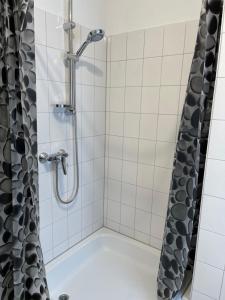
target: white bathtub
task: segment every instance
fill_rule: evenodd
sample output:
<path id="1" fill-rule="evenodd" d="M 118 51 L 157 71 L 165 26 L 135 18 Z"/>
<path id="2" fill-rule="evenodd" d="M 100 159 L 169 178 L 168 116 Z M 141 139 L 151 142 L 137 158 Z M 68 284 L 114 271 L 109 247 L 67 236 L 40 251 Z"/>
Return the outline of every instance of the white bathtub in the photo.
<path id="1" fill-rule="evenodd" d="M 50 263 L 46 265 L 48 282 L 51 296 L 51 300 L 58 300 L 59 295 L 64 294 L 68 294 L 71 300 L 157 300 L 156 283 L 160 252 L 148 246 L 104 228 L 103 228 Z M 184 300 L 190 299 L 188 294 L 183 297 Z"/>

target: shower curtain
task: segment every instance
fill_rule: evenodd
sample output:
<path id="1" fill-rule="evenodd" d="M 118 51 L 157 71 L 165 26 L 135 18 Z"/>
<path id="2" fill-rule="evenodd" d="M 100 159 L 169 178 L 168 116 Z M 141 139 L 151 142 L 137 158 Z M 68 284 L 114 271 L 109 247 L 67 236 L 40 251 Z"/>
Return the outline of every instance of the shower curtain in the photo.
<path id="1" fill-rule="evenodd" d="M 34 39 L 34 22 L 33 18 L 34 4 L 33 0 L 0 0 L 0 127 L 0 299 L 5 300 L 36 300 L 49 299 L 48 291 L 42 254 L 39 239 L 38 181 L 37 144 L 37 125 L 35 84 L 36 86 Z"/>
<path id="2" fill-rule="evenodd" d="M 165 299 L 170 300 L 176 298 L 186 286 L 192 275 L 194 263 L 200 208 L 205 164 L 209 130 L 213 97 L 217 63 L 223 2 L 223 0 L 205 0 L 203 1 L 196 46 L 192 63 L 181 122 L 175 156 L 170 192 L 167 217 L 166 222 L 161 256 L 158 277 L 158 293 L 159 299 Z"/>

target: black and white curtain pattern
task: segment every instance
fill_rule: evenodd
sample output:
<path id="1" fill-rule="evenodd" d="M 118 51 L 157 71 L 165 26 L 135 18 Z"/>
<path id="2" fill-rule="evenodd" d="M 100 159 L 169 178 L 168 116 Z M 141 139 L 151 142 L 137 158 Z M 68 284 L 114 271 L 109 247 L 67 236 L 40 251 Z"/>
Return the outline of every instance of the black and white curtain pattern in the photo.
<path id="1" fill-rule="evenodd" d="M 34 21 L 33 17 L 34 7 L 34 0 L 0 0 L 0 299 L 5 300 L 23 300 L 27 299 L 40 300 L 49 298 L 42 253 L 39 240 L 38 180 L 37 143 L 36 88 L 34 37 Z"/>
<path id="2" fill-rule="evenodd" d="M 193 271 L 201 200 L 207 147 L 216 72 L 222 12 L 223 0 L 203 0 L 202 8 L 196 46 L 189 79 L 184 107 L 181 122 L 175 156 L 166 222 L 160 263 L 158 277 L 158 293 L 159 299 L 165 299 L 170 300 L 175 298 L 184 287 L 188 279 L 188 274 Z"/>

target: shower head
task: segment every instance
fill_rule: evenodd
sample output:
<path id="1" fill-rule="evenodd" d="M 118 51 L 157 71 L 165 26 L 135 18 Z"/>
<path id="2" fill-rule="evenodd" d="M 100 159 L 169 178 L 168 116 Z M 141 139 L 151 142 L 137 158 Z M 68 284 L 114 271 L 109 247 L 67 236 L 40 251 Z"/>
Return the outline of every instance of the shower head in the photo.
<path id="1" fill-rule="evenodd" d="M 99 29 L 91 31 L 88 35 L 87 40 L 91 42 L 97 42 L 103 39 L 103 38 L 105 34 L 105 33 L 102 29 Z"/>
<path id="2" fill-rule="evenodd" d="M 101 41 L 104 37 L 105 33 L 102 29 L 96 29 L 98 30 L 94 30 L 89 33 L 86 40 L 81 46 L 76 53 L 76 57 L 78 60 L 83 53 L 87 47 L 90 43 L 95 42 Z"/>

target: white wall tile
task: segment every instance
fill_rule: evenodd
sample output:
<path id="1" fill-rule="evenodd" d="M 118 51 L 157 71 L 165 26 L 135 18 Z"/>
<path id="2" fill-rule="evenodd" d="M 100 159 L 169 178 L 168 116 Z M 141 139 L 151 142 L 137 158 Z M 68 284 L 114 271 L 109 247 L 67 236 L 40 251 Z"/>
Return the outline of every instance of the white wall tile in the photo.
<path id="1" fill-rule="evenodd" d="M 104 112 L 106 109 L 106 88 L 104 87 L 95 87 L 94 94 L 94 111 L 99 111 Z"/>
<path id="2" fill-rule="evenodd" d="M 123 153 L 123 157 L 125 160 L 137 162 L 138 158 L 138 140 L 134 138 L 124 138 Z"/>
<path id="3" fill-rule="evenodd" d="M 147 212 L 140 210 L 137 209 L 136 211 L 135 218 L 135 230 L 149 235 L 150 233 L 151 218 L 151 214 Z"/>
<path id="4" fill-rule="evenodd" d="M 185 54 L 183 60 L 182 76 L 181 83 L 182 85 L 186 85 L 187 86 L 190 73 L 191 66 L 193 58 L 193 54 Z"/>
<path id="5" fill-rule="evenodd" d="M 56 110 L 55 105 L 58 104 L 68 104 L 69 102 L 69 90 L 68 85 L 64 83 L 51 81 L 49 82 L 45 82 L 48 86 L 49 108 L 48 108 L 50 112 L 55 112 Z M 42 92 L 44 92 L 43 90 Z"/>
<path id="6" fill-rule="evenodd" d="M 53 223 L 53 245 L 54 247 L 58 246 L 64 242 L 68 239 L 67 221 L 67 219 L 65 218 L 62 219 Z"/>
<path id="7" fill-rule="evenodd" d="M 223 283 L 221 292 L 220 299 L 221 300 L 225 299 L 225 275 L 223 278 Z"/>
<path id="8" fill-rule="evenodd" d="M 123 136 L 124 125 L 124 121 L 123 114 L 119 113 L 111 113 L 110 116 L 110 134 L 119 136 Z"/>
<path id="9" fill-rule="evenodd" d="M 156 166 L 168 168 L 172 168 L 174 158 L 175 150 L 175 145 L 174 143 L 162 142 L 158 141 L 156 145 L 156 157 L 155 164 Z"/>
<path id="10" fill-rule="evenodd" d="M 120 61 L 118 62 L 111 62 L 111 87 L 121 87 L 125 86 L 125 79 L 126 67 L 126 63 L 124 61 Z"/>
<path id="11" fill-rule="evenodd" d="M 49 199 L 43 200 L 41 197 L 40 202 L 40 227 L 43 228 L 52 224 L 53 219 L 52 218 L 52 205 L 51 198 Z"/>
<path id="12" fill-rule="evenodd" d="M 203 196 L 202 206 L 201 221 L 200 225 L 203 229 L 225 235 L 225 220 L 223 216 L 225 214 L 223 214 L 225 207 L 225 203 L 224 199 L 217 198 L 208 196 Z"/>
<path id="13" fill-rule="evenodd" d="M 180 86 L 163 86 L 165 87 L 161 87 L 160 92 L 159 112 L 159 114 L 177 114 L 178 112 L 179 101 L 180 93 Z"/>
<path id="14" fill-rule="evenodd" d="M 109 179 L 108 178 L 107 185 L 107 195 L 108 199 L 116 201 L 120 201 L 121 195 L 121 182 L 115 180 Z"/>
<path id="15" fill-rule="evenodd" d="M 143 74 L 143 86 L 158 86 L 160 85 L 161 71 L 161 65 L 162 61 L 160 57 L 155 57 L 157 58 L 150 58 L 144 59 Z"/>
<path id="16" fill-rule="evenodd" d="M 124 99 L 125 89 L 123 88 L 111 88 L 110 90 L 109 88 L 110 98 L 110 111 L 117 112 L 123 112 L 124 110 Z"/>
<path id="17" fill-rule="evenodd" d="M 225 131 L 225 122 L 221 120 L 222 121 L 216 120 L 212 120 L 211 124 L 210 143 L 209 142 L 208 156 L 211 158 L 223 160 L 225 160 L 225 144 L 223 143 L 221 143 L 221 135 L 222 137 Z"/>
<path id="18" fill-rule="evenodd" d="M 143 114 L 141 115 L 140 126 L 140 138 L 144 139 L 155 140 L 156 140 L 157 132 L 157 115 Z"/>
<path id="19" fill-rule="evenodd" d="M 197 291 L 210 297 L 214 299 L 219 299 L 223 276 L 223 271 L 210 266 L 200 262 L 197 262 L 195 270 L 195 275 L 194 284 L 193 288 Z"/>
<path id="20" fill-rule="evenodd" d="M 50 137 L 52 142 L 65 140 L 67 136 L 67 128 L 66 119 L 65 115 L 64 115 L 60 113 L 56 113 L 54 114 L 50 114 Z"/>
<path id="21" fill-rule="evenodd" d="M 120 222 L 120 204 L 118 202 L 112 201 L 109 200 L 108 203 L 108 217 L 109 219 L 118 223 Z"/>
<path id="22" fill-rule="evenodd" d="M 141 107 L 141 111 L 142 113 L 146 113 L 157 114 L 159 109 L 159 99 L 160 91 L 159 87 L 143 87 L 142 90 L 142 96 Z"/>
<path id="23" fill-rule="evenodd" d="M 95 75 L 95 68 L 94 58 L 86 57 L 85 56 L 80 59 L 80 65 L 81 79 L 81 83 L 83 84 L 90 85 L 94 85 Z M 79 75 L 79 72 L 78 73 Z"/>
<path id="24" fill-rule="evenodd" d="M 52 225 L 49 226 L 44 228 L 40 231 L 40 237 L 42 249 L 43 253 L 45 253 L 51 250 L 52 250 L 53 246 L 53 234 Z"/>
<path id="25" fill-rule="evenodd" d="M 163 38 L 164 28 L 162 27 L 158 27 L 156 28 L 152 28 L 145 31 L 145 43 L 144 56 L 147 57 L 155 57 L 160 56 L 162 55 L 163 47 Z"/>
<path id="26" fill-rule="evenodd" d="M 122 161 L 117 159 L 110 159 L 112 158 L 109 159 L 108 174 L 109 178 L 115 179 L 117 180 L 121 180 L 122 170 Z"/>
<path id="27" fill-rule="evenodd" d="M 136 205 L 136 208 L 149 212 L 151 212 L 153 198 L 152 191 L 151 189 L 146 189 L 141 187 L 137 187 Z"/>
<path id="28" fill-rule="evenodd" d="M 199 233 L 198 254 L 198 255 L 197 259 L 202 262 L 220 269 L 224 270 L 225 264 L 224 247 L 225 249 L 225 236 L 222 236 L 205 230 L 201 229 Z"/>
<path id="29" fill-rule="evenodd" d="M 225 118 L 225 106 L 224 102 L 225 84 L 225 78 L 218 78 L 216 83 L 216 87 L 214 99 L 214 104 L 215 102 L 213 109 L 213 118 L 216 119 L 220 119 L 224 120 Z"/>
<path id="30" fill-rule="evenodd" d="M 218 77 L 225 77 L 225 64 L 224 60 L 225 52 L 225 33 L 222 33 L 221 38 L 221 43 L 220 54 L 220 58 L 218 70 Z"/>
<path id="31" fill-rule="evenodd" d="M 94 67 L 94 82 L 96 86 L 105 87 L 106 83 L 106 62 L 101 61 L 99 60 L 95 60 Z"/>
<path id="32" fill-rule="evenodd" d="M 95 58 L 102 61 L 106 61 L 107 57 L 107 39 L 102 39 L 104 40 L 97 42 L 99 43 L 95 43 Z"/>
<path id="33" fill-rule="evenodd" d="M 159 115 L 158 124 L 158 125 L 157 139 L 160 141 L 175 142 L 176 138 L 177 119 L 177 117 L 173 115 Z"/>
<path id="34" fill-rule="evenodd" d="M 50 48 L 47 48 L 47 54 L 48 66 L 48 79 L 52 81 L 62 82 L 66 82 L 67 81 L 67 77 L 66 75 L 67 71 L 64 64 L 64 51 L 62 50 Z M 47 65 L 47 60 L 46 62 L 46 67 Z M 43 79 L 47 79 L 47 78 L 43 78 Z"/>
<path id="35" fill-rule="evenodd" d="M 154 214 L 165 218 L 166 217 L 168 204 L 169 195 L 167 194 L 155 191 L 153 191 L 153 195 L 152 212 Z"/>
<path id="36" fill-rule="evenodd" d="M 170 169 L 155 167 L 154 180 L 154 190 L 165 193 L 168 193 L 170 186 L 171 178 L 172 174 L 172 170 Z"/>
<path id="37" fill-rule="evenodd" d="M 35 39 L 36 43 L 44 45 L 46 45 L 46 15 L 45 11 L 40 9 L 36 7 L 35 6 L 34 13 L 35 23 L 37 19 L 38 21 L 38 26 L 35 26 Z"/>
<path id="38" fill-rule="evenodd" d="M 146 164 L 148 164 L 153 165 L 155 161 L 155 142 L 150 141 L 146 140 L 139 140 L 139 152 L 138 150 L 139 157 L 138 159 L 139 163 Z"/>
<path id="39" fill-rule="evenodd" d="M 193 53 L 195 48 L 197 36 L 198 25 L 198 21 L 192 21 L 187 23 L 186 24 L 186 28 L 185 43 L 184 52 L 187 53 Z"/>
<path id="40" fill-rule="evenodd" d="M 141 113 L 140 112 L 141 104 L 141 96 L 142 92 L 141 88 L 137 87 L 127 87 L 125 93 L 125 112 Z"/>
<path id="41" fill-rule="evenodd" d="M 142 79 L 143 61 L 141 60 L 129 60 L 127 61 L 126 70 L 126 86 L 141 86 L 142 84 Z"/>
<path id="42" fill-rule="evenodd" d="M 165 55 L 169 55 L 182 54 L 184 49 L 185 29 L 185 23 L 177 23 L 179 24 L 174 24 L 165 26 L 164 39 L 164 47 L 163 54 Z"/>
<path id="43" fill-rule="evenodd" d="M 59 49 L 65 49 L 65 45 L 67 44 L 65 31 L 64 30 L 63 28 L 64 20 L 62 17 L 58 16 L 48 13 L 46 13 L 46 18 L 47 38 L 47 46 Z"/>
<path id="44" fill-rule="evenodd" d="M 132 137 L 134 138 L 139 136 L 139 130 L 140 120 L 140 116 L 137 114 L 126 113 L 125 115 L 124 126 L 124 135 L 128 137 Z"/>
<path id="45" fill-rule="evenodd" d="M 223 198 L 225 198 L 225 192 L 224 188 L 225 180 L 224 175 L 225 165 L 225 161 L 220 161 L 216 160 L 208 159 L 207 163 L 205 179 L 204 188 L 204 192 L 205 194 Z"/>
<path id="46" fill-rule="evenodd" d="M 151 235 L 156 238 L 158 239 L 162 239 L 163 237 L 164 230 L 165 224 L 165 218 L 159 216 L 153 215 L 152 214 L 151 225 Z"/>
<path id="47" fill-rule="evenodd" d="M 46 47 L 42 45 L 38 44 L 37 43 L 35 48 L 36 60 L 36 75 L 37 79 L 40 79 L 45 80 L 48 78 L 47 67 L 47 56 Z"/>
<path id="48" fill-rule="evenodd" d="M 122 34 L 120 35 L 116 35 L 111 37 L 111 60 L 113 61 L 126 60 L 127 42 L 127 36 L 126 34 Z"/>
<path id="49" fill-rule="evenodd" d="M 112 157 L 122 159 L 123 157 L 123 138 L 121 137 L 113 136 L 109 136 L 109 156 Z"/>
<path id="50" fill-rule="evenodd" d="M 50 140 L 50 133 L 49 118 L 49 114 L 47 113 L 38 113 L 38 117 L 37 115 L 38 121 L 37 127 L 38 137 L 38 143 L 48 143 Z"/>
<path id="51" fill-rule="evenodd" d="M 192 296 L 192 298 L 190 299 L 195 300 L 210 300 L 215 299 L 210 297 L 209 297 L 200 293 L 196 291 L 193 291 Z"/>
<path id="52" fill-rule="evenodd" d="M 144 38 L 145 33 L 144 30 L 139 30 L 141 31 L 137 31 L 128 33 L 127 44 L 127 59 L 136 59 L 141 58 L 143 57 L 144 47 Z"/>
<path id="53" fill-rule="evenodd" d="M 162 79 L 161 81 L 162 85 L 180 85 L 182 68 L 182 64 L 183 56 L 181 55 L 176 55 L 172 56 L 165 56 L 163 57 L 162 66 Z"/>
<path id="54" fill-rule="evenodd" d="M 121 202 L 129 206 L 135 207 L 136 191 L 136 185 L 126 184 L 128 183 L 124 183 L 123 182 L 122 187 Z"/>
<path id="55" fill-rule="evenodd" d="M 122 179 L 123 181 L 127 183 L 136 185 L 137 177 L 137 163 L 127 161 L 123 161 Z"/>
<path id="56" fill-rule="evenodd" d="M 154 167 L 149 165 L 138 164 L 138 172 L 137 183 L 140 187 L 147 188 L 151 189 L 153 186 L 153 179 Z"/>
<path id="57" fill-rule="evenodd" d="M 135 209 L 131 207 L 125 205 L 121 205 L 121 224 L 128 227 L 133 228 L 134 228 L 135 214 Z"/>

